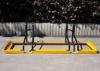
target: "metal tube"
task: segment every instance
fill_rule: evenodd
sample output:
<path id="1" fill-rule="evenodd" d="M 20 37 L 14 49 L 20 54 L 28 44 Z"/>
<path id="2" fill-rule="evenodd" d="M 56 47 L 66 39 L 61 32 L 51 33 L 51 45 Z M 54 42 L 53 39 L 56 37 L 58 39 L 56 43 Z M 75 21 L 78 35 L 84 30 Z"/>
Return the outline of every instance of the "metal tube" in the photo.
<path id="1" fill-rule="evenodd" d="M 34 42 L 34 23 L 32 26 L 32 43 L 35 43 Z M 33 44 L 32 45 L 32 49 L 30 50 L 34 50 Z"/>
<path id="2" fill-rule="evenodd" d="M 27 39 L 28 36 L 27 31 L 27 22 L 25 25 L 25 35 L 23 43 L 23 48 L 22 49 L 24 52 L 25 48 L 25 44 L 28 40 Z"/>
<path id="3" fill-rule="evenodd" d="M 70 43 L 68 35 L 68 24 L 66 24 L 65 35 L 65 44 L 67 39 L 68 45 L 68 49 L 70 52 L 70 44 L 68 43 Z"/>

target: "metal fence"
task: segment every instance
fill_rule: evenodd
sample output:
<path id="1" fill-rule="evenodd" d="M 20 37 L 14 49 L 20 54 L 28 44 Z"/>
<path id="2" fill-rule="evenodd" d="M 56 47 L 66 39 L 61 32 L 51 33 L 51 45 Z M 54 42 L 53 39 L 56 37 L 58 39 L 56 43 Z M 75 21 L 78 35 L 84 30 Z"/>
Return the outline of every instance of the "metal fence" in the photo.
<path id="1" fill-rule="evenodd" d="M 65 32 L 65 25 L 67 24 L 56 25 L 58 24 L 44 23 L 34 23 L 35 24 L 35 35 L 39 35 L 54 36 L 58 36 L 61 37 L 59 36 L 64 36 Z M 25 35 L 25 23 L 0 23 L 0 35 L 3 36 L 17 36 L 15 35 L 20 36 Z M 96 37 L 100 37 L 100 25 L 98 24 L 78 24 L 77 23 L 75 32 L 76 36 L 85 37 L 92 37 L 90 36 Z M 32 24 L 31 22 L 29 25 L 28 23 L 28 28 L 31 29 L 32 27 L 33 22 Z M 68 28 L 71 29 L 73 25 L 71 24 L 70 23 Z M 30 34 L 28 35 L 31 35 L 31 31 L 27 32 Z M 69 35 L 70 37 L 71 33 L 69 30 Z"/>

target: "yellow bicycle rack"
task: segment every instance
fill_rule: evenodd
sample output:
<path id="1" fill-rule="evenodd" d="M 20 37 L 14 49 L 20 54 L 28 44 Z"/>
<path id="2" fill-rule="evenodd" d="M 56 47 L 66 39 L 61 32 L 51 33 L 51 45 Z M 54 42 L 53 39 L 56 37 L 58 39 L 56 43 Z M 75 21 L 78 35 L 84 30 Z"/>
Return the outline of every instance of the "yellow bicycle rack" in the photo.
<path id="1" fill-rule="evenodd" d="M 95 45 L 90 41 L 89 40 L 85 43 L 74 43 L 74 45 L 85 45 L 89 47 L 91 49 L 84 49 L 77 51 L 71 51 L 63 49 L 58 50 L 56 49 L 52 49 L 48 50 L 44 49 L 39 50 L 37 49 L 38 50 L 33 50 L 30 52 L 26 52 L 23 50 L 18 49 L 20 50 L 17 49 L 12 49 L 14 45 L 22 45 L 24 44 L 20 42 L 16 42 L 10 41 L 8 42 L 4 49 L 4 52 L 8 54 L 21 54 L 25 53 L 28 54 L 26 53 L 33 54 L 97 54 L 98 52 Z M 38 42 L 31 43 L 27 42 L 29 43 L 25 43 L 25 45 L 33 45 L 31 44 L 36 45 L 68 45 L 68 43 L 59 42 L 53 43 L 54 42 L 49 43 L 51 42 L 46 43 L 42 43 Z M 73 43 L 70 43 L 70 45 L 73 45 Z"/>

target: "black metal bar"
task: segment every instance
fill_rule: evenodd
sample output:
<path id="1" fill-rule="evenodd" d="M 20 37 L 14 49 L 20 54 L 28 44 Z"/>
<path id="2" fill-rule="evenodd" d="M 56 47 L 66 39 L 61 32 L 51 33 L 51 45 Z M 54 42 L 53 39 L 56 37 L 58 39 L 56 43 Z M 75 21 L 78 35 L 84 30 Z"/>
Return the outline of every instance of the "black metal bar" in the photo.
<path id="1" fill-rule="evenodd" d="M 68 42 L 68 46 L 68 50 L 70 50 L 70 44 L 69 43 L 70 43 L 68 35 L 68 24 L 66 24 L 65 35 L 65 43 Z"/>
<path id="2" fill-rule="evenodd" d="M 73 24 L 72 33 L 71 43 L 72 42 L 74 44 L 74 38 L 75 32 L 75 24 Z M 75 45 L 74 45 L 73 46 L 73 51 L 75 51 Z"/>
<path id="3" fill-rule="evenodd" d="M 25 25 L 25 35 L 23 43 L 23 48 L 22 49 L 24 52 L 25 48 L 25 43 L 29 40 L 27 38 L 28 36 L 27 31 L 28 27 L 27 29 L 27 22 Z"/>
<path id="4" fill-rule="evenodd" d="M 34 42 L 34 23 L 32 26 L 32 42 L 33 44 Z M 34 49 L 35 45 L 34 47 L 32 43 L 32 45 L 32 49 L 30 50 L 34 50 Z"/>
<path id="5" fill-rule="evenodd" d="M 44 45 L 40 45 L 42 46 L 38 49 L 41 50 L 43 46 Z M 43 41 L 42 42 L 43 44 Z"/>

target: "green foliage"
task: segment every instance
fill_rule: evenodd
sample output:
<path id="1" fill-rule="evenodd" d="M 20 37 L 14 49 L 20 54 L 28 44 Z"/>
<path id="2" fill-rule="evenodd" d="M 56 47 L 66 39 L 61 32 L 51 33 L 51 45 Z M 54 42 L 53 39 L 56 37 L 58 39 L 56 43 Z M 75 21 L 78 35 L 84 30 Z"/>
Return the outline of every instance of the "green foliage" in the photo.
<path id="1" fill-rule="evenodd" d="M 64 23 L 98 23 L 100 22 L 99 17 L 100 19 L 100 1 L 98 0 L 0 0 L 0 21 L 3 22 L 46 22 L 59 23 L 59 24 L 63 22 Z"/>

